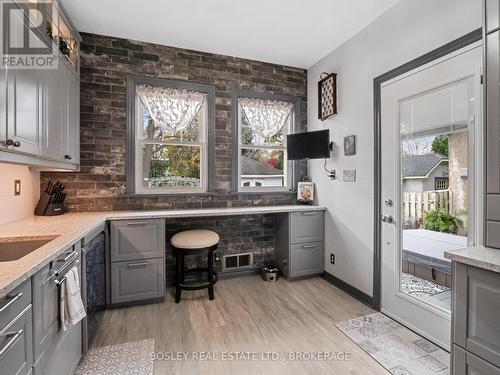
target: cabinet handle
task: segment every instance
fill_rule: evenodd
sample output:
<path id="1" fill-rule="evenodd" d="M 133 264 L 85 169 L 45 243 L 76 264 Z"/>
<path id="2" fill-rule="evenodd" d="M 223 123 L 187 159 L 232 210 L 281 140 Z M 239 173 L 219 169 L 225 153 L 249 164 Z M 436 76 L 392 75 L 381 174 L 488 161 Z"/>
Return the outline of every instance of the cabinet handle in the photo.
<path id="1" fill-rule="evenodd" d="M 311 216 L 317 214 L 314 212 L 302 212 L 301 214 L 304 216 Z"/>
<path id="2" fill-rule="evenodd" d="M 24 331 L 22 329 L 16 332 L 9 332 L 2 336 L 6 337 L 10 337 L 10 338 L 3 348 L 0 349 L 0 358 L 2 358 L 18 340 L 20 338 Z"/>
<path id="3" fill-rule="evenodd" d="M 131 263 L 127 265 L 127 268 L 135 268 L 144 267 L 148 265 L 148 262 L 142 262 L 138 263 Z"/>
<path id="4" fill-rule="evenodd" d="M 13 296 L 12 295 L 8 295 L 6 296 L 6 300 L 9 300 L 5 305 L 0 308 L 0 313 L 2 312 L 15 302 L 15 301 L 19 299 L 24 295 L 22 294 L 24 293 L 20 292 Z"/>
<path id="5" fill-rule="evenodd" d="M 145 222 L 128 222 L 127 225 L 130 226 L 140 226 L 147 225 L 147 222 L 143 221 Z"/>
<path id="6" fill-rule="evenodd" d="M 64 155 L 64 158 L 67 160 L 72 160 L 72 156 L 67 154 L 68 155 Z"/>
<path id="7" fill-rule="evenodd" d="M 306 249 L 313 248 L 317 247 L 319 245 L 314 245 L 315 244 L 311 245 L 302 245 L 302 248 Z"/>

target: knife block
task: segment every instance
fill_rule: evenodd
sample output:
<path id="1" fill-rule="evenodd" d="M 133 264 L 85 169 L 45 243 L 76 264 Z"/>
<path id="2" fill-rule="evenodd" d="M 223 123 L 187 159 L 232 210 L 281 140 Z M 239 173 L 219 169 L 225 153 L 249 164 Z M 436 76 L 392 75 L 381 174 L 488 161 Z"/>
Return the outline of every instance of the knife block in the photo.
<path id="1" fill-rule="evenodd" d="M 54 203 L 53 201 L 55 197 L 54 195 L 50 195 L 46 192 L 42 190 L 40 198 L 37 205 L 35 209 L 35 215 L 40 216 L 53 216 L 60 215 L 64 214 L 64 207 L 63 202 L 59 203 Z"/>

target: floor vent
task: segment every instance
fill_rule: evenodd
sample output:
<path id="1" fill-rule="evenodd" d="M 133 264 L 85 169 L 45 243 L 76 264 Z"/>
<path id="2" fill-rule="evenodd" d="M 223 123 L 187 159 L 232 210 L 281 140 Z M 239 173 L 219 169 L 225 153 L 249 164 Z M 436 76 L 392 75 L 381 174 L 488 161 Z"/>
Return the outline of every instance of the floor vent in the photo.
<path id="1" fill-rule="evenodd" d="M 240 269 L 251 268 L 253 264 L 253 253 L 241 253 L 243 254 L 225 255 L 223 257 L 223 271 Z"/>

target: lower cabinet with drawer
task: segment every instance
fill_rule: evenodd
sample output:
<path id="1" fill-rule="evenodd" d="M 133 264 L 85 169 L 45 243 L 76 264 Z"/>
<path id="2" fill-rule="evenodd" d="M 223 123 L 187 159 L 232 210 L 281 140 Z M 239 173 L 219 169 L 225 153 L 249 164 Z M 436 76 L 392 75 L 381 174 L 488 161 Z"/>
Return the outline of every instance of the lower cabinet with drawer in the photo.
<path id="1" fill-rule="evenodd" d="M 452 314 L 453 374 L 459 375 L 466 374 L 491 375 L 496 374 L 500 375 L 500 273 L 495 272 L 460 263 L 453 262 L 453 297 Z"/>
<path id="2" fill-rule="evenodd" d="M 6 296 L 0 300 L 0 374 L 12 374 L 19 375 L 32 373 L 33 353 L 32 326 L 31 281 L 27 280 L 22 284 Z"/>
<path id="3" fill-rule="evenodd" d="M 34 358 L 33 371 L 34 375 L 69 374 L 76 368 L 82 352 L 81 337 L 81 322 L 64 331 L 60 321 L 59 306 L 60 284 L 69 270 L 76 266 L 80 269 L 80 247 L 79 243 L 66 249 L 61 256 L 37 272 L 32 278 L 34 320 L 33 325 L 33 338 Z"/>
<path id="4" fill-rule="evenodd" d="M 277 230 L 275 242 L 276 260 L 276 265 L 286 279 L 292 279 L 316 276 L 322 273 L 324 269 L 324 212 L 319 210 L 313 210 L 311 211 L 304 211 L 285 214 L 277 222 Z"/>
<path id="5" fill-rule="evenodd" d="M 165 219 L 151 219 L 149 220 L 122 220 L 112 221 L 110 227 L 110 257 L 111 304 L 116 305 L 160 301 L 165 297 Z"/>

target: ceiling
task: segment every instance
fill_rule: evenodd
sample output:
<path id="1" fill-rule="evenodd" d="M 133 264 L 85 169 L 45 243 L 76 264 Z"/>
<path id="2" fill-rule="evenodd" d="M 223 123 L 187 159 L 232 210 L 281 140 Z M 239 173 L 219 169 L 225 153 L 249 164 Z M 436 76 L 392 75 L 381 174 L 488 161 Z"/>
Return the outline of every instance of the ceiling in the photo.
<path id="1" fill-rule="evenodd" d="M 246 58 L 297 67 L 308 68 L 369 24 L 399 0 L 195 0 L 84 0 L 62 0 L 63 5 L 79 31 L 107 35 L 202 51 Z"/>

